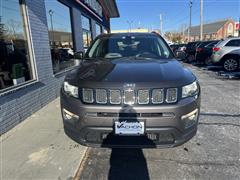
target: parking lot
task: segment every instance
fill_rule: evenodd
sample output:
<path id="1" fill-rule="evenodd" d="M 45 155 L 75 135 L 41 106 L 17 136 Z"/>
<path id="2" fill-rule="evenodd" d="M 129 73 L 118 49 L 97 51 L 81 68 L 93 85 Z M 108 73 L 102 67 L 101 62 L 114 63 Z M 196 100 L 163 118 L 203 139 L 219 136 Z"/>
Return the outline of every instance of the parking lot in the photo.
<path id="1" fill-rule="evenodd" d="M 184 64 L 190 68 L 199 79 L 202 89 L 202 100 L 201 113 L 197 135 L 191 140 L 182 146 L 170 149 L 104 149 L 88 148 L 88 149 L 75 177 L 77 179 L 149 179 L 240 179 L 240 174 L 239 170 L 240 162 L 240 111 L 240 87 L 239 80 L 234 75 L 232 79 L 224 76 L 219 76 L 219 69 L 207 70 L 207 68 L 201 68 L 187 64 Z"/>

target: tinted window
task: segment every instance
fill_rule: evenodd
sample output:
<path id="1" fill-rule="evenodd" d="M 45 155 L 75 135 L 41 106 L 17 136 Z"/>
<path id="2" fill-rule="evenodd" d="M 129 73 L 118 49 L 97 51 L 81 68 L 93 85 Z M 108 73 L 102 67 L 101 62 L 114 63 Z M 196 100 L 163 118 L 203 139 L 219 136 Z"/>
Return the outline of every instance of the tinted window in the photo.
<path id="1" fill-rule="evenodd" d="M 31 54 L 28 44 L 27 31 L 26 26 L 27 28 L 27 23 L 23 17 L 23 7 L 20 5 L 18 0 L 10 1 L 4 1 L 4 6 L 0 10 L 0 57 L 1 55 L 0 62 L 0 90 L 19 85 L 28 81 L 34 79 L 34 75 L 32 67 Z"/>
<path id="2" fill-rule="evenodd" d="M 225 46 L 239 47 L 240 47 L 240 40 L 236 39 L 237 40 L 230 40 Z"/>
<path id="3" fill-rule="evenodd" d="M 212 42 L 210 41 L 206 41 L 208 42 L 204 42 L 200 43 L 198 47 L 204 47 Z"/>
<path id="4" fill-rule="evenodd" d="M 90 19 L 82 15 L 82 22 L 83 38 L 83 45 L 86 50 L 90 45 L 92 40 L 92 36 L 91 27 Z"/>
<path id="5" fill-rule="evenodd" d="M 102 33 L 101 26 L 98 24 L 96 24 L 96 36 L 100 35 Z"/>
<path id="6" fill-rule="evenodd" d="M 95 42 L 89 51 L 87 55 L 87 57 L 93 58 L 97 58 L 97 57 L 109 59 L 113 58 L 128 57 L 133 56 L 137 57 L 156 58 L 173 58 L 173 56 L 167 45 L 166 45 L 162 39 L 156 36 L 146 36 L 140 35 L 124 36 L 126 35 L 121 36 L 117 35 L 117 36 L 112 35 L 114 36 L 105 36 L 98 39 Z"/>
<path id="7" fill-rule="evenodd" d="M 75 65 L 75 63 L 73 59 L 73 49 L 72 32 L 71 21 L 70 12 L 70 8 L 67 6 L 61 3 L 56 0 L 50 0 L 52 1 L 46 0 L 48 1 L 45 1 L 46 8 L 46 12 L 48 23 L 49 38 L 50 40 L 51 52 L 53 68 L 53 73 L 57 73 Z"/>
<path id="8" fill-rule="evenodd" d="M 213 47 L 217 44 L 218 44 L 219 41 L 214 41 L 216 42 L 212 42 L 206 45 L 205 47 Z"/>
<path id="9" fill-rule="evenodd" d="M 193 42 L 191 42 L 187 44 L 187 47 L 191 47 L 194 46 L 195 43 Z"/>

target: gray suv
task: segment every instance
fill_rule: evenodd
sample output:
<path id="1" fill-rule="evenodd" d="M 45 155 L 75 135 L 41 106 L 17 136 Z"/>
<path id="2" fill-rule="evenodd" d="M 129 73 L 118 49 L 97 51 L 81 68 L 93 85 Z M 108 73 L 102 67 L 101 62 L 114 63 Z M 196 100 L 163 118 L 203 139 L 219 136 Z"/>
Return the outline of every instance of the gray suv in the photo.
<path id="1" fill-rule="evenodd" d="M 211 59 L 212 63 L 218 65 L 222 65 L 225 70 L 228 71 L 235 71 L 239 69 L 240 55 L 240 54 L 235 53 L 231 53 L 237 50 L 240 50 L 240 38 L 229 38 L 227 39 L 219 42 L 213 49 L 213 53 Z"/>
<path id="2" fill-rule="evenodd" d="M 189 140 L 196 134 L 200 108 L 200 87 L 198 81 L 191 71 L 183 67 L 174 57 L 173 53 L 162 37 L 154 33 L 124 33 L 122 34 L 107 34 L 98 36 L 86 53 L 79 66 L 67 75 L 61 90 L 61 109 L 65 133 L 71 138 L 82 145 L 97 147 L 122 147 L 147 148 L 174 147 L 182 144 Z"/>

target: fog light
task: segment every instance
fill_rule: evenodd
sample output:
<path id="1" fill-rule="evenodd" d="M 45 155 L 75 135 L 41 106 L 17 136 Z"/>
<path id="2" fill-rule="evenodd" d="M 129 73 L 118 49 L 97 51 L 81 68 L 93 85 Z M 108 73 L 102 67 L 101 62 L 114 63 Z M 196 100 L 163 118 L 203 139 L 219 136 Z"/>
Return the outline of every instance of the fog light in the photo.
<path id="1" fill-rule="evenodd" d="M 185 128 L 187 128 L 195 124 L 198 118 L 199 111 L 200 110 L 196 109 L 195 110 L 181 117 L 181 118 L 185 123 Z"/>
<path id="2" fill-rule="evenodd" d="M 70 120 L 75 119 L 79 119 L 79 116 L 76 115 L 70 112 L 65 109 L 63 109 L 63 113 L 64 119 Z"/>

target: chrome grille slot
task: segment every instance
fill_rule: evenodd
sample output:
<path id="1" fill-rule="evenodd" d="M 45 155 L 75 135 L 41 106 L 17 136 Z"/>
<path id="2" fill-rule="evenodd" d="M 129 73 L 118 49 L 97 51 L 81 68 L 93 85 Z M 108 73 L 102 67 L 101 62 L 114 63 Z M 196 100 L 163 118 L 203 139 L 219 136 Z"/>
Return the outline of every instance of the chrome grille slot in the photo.
<path id="1" fill-rule="evenodd" d="M 163 89 L 154 89 L 152 92 L 152 103 L 154 104 L 158 104 L 163 103 L 164 97 L 164 93 Z"/>
<path id="2" fill-rule="evenodd" d="M 130 89 L 126 89 L 128 90 L 124 90 L 124 104 L 133 105 L 135 102 L 135 94 L 134 90 Z"/>
<path id="3" fill-rule="evenodd" d="M 96 89 L 96 102 L 100 104 L 106 104 L 107 102 L 107 91 L 104 89 Z"/>
<path id="4" fill-rule="evenodd" d="M 138 93 L 138 104 L 148 104 L 149 102 L 149 90 L 139 90 Z"/>
<path id="5" fill-rule="evenodd" d="M 173 103 L 177 101 L 177 88 L 169 88 L 168 90 L 167 88 L 167 93 L 166 102 L 169 103 Z"/>
<path id="6" fill-rule="evenodd" d="M 121 96 L 121 91 L 119 90 L 110 90 L 110 103 L 113 104 L 121 104 L 122 99 Z"/>

